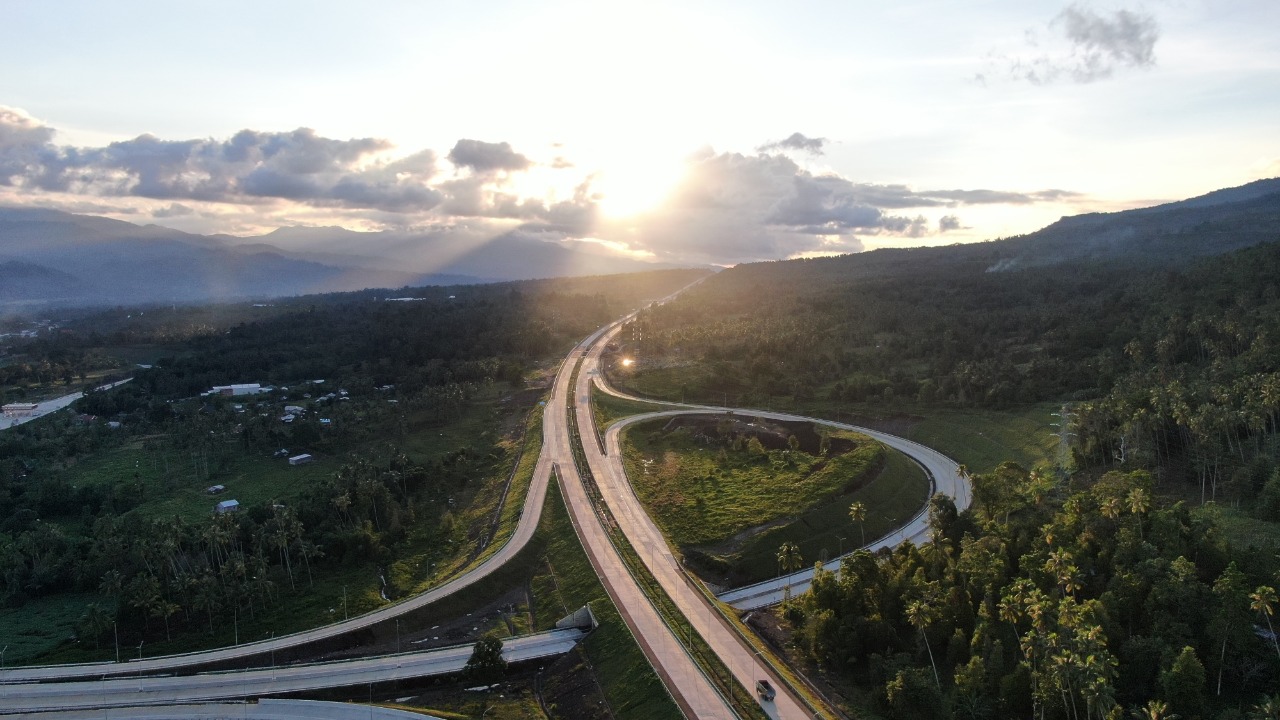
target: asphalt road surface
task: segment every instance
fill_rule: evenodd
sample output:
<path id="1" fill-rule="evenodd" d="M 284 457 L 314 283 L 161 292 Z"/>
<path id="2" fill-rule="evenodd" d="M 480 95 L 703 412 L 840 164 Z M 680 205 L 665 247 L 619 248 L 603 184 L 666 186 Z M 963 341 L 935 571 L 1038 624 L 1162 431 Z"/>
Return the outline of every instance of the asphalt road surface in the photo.
<path id="1" fill-rule="evenodd" d="M 153 676 L 104 678 L 94 681 L 10 684 L 0 685 L 0 715 L 45 711 L 159 705 L 248 698 L 401 680 L 455 673 L 461 670 L 472 655 L 473 644 L 432 650 L 350 660 L 181 676 Z M 509 663 L 559 655 L 571 650 L 587 633 L 577 627 L 504 639 L 503 656 Z"/>
<path id="2" fill-rule="evenodd" d="M 711 606 L 702 592 L 683 571 L 658 528 L 649 517 L 634 494 L 623 470 L 618 449 L 617 426 L 611 427 L 604 440 L 609 454 L 602 453 L 595 439 L 594 417 L 590 403 L 590 388 L 598 378 L 599 358 L 614 333 L 610 332 L 595 344 L 584 359 L 575 391 L 575 408 L 587 459 L 602 494 L 620 527 L 647 567 L 693 628 L 712 649 L 737 680 L 759 703 L 763 711 L 771 718 L 797 719 L 831 715 L 826 708 L 810 708 L 800 697 Z M 761 700 L 755 692 L 756 681 L 766 678 L 778 692 L 772 701 Z"/>
<path id="3" fill-rule="evenodd" d="M 66 408 L 85 394 L 81 392 L 77 392 L 56 398 L 39 402 L 36 410 L 33 414 L 16 418 L 11 418 L 0 416 L 0 430 L 6 429 L 32 421 Z M 133 378 L 131 378 L 100 386 L 94 390 L 98 391 L 107 390 L 128 382 Z"/>
<path id="4" fill-rule="evenodd" d="M 807 421 L 862 433 L 908 455 L 924 468 L 935 491 L 950 495 L 961 512 L 968 507 L 972 495 L 967 478 L 960 474 L 958 465 L 945 455 L 910 440 L 866 428 L 783 413 L 708 406 L 682 405 L 686 410 L 664 411 L 627 418 L 611 425 L 603 439 L 606 452 L 602 453 L 590 433 L 582 430 L 588 461 L 606 500 L 631 544 L 637 548 L 648 567 L 684 614 L 745 687 L 753 690 L 756 679 L 768 677 L 779 693 L 772 707 L 761 704 L 771 717 L 813 717 L 813 713 L 717 614 L 681 567 L 656 525 L 645 511 L 627 479 L 622 465 L 619 439 L 622 428 L 648 419 L 686 414 L 721 414 L 729 411 L 741 416 L 787 421 Z M 794 595 L 806 591 L 815 570 L 811 567 L 803 571 L 721 594 L 719 599 L 745 611 L 780 603 L 788 586 Z M 590 389 L 593 383 L 601 391 L 631 400 L 647 400 L 616 391 L 601 380 L 598 360 L 613 333 L 603 336 L 584 359 L 575 396 L 580 427 L 593 427 L 594 416 L 590 408 Z M 919 544 L 929 540 L 927 513 L 924 509 L 896 531 L 865 546 L 872 551 L 909 541 Z M 840 557 L 823 566 L 833 571 L 839 571 Z"/>

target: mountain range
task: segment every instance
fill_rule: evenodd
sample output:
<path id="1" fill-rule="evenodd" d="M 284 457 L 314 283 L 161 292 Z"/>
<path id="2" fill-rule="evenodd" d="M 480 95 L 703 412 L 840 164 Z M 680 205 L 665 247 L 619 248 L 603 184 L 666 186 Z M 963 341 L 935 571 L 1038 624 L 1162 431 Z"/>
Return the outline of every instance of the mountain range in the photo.
<path id="1" fill-rule="evenodd" d="M 340 228 L 282 228 L 258 237 L 190 234 L 154 225 L 141 226 L 113 219 L 36 208 L 0 207 L 0 304 L 55 303 L 65 305 L 139 304 L 287 296 L 386 287 L 469 284 L 550 277 L 621 273 L 673 267 L 592 252 L 583 242 L 571 247 L 514 233 L 481 239 L 461 233 L 356 232 Z"/>
<path id="2" fill-rule="evenodd" d="M 255 237 L 190 234 L 162 227 L 44 209 L 0 206 L 0 304 L 57 303 L 67 305 L 134 304 L 284 296 L 363 289 L 480 283 L 563 276 L 610 274 L 671 267 L 594 251 L 590 243 L 561 244 L 514 232 L 485 239 L 458 230 L 357 232 L 338 227 L 286 227 Z M 1038 231 L 1008 239 L 945 248 L 884 250 L 859 255 L 860 262 L 841 271 L 867 275 L 905 270 L 925 259 L 978 264 L 994 272 L 1082 259 L 1170 264 L 1280 239 L 1280 177 L 1213 192 L 1195 198 L 1140 209 L 1066 217 Z"/>

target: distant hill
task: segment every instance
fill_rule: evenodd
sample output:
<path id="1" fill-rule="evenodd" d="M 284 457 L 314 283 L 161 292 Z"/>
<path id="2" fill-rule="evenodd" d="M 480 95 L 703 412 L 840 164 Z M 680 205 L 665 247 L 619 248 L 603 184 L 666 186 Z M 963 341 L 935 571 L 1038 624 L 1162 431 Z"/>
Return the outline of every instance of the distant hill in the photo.
<path id="1" fill-rule="evenodd" d="M 1127 259 L 1161 264 L 1178 263 L 1194 257 L 1220 254 L 1262 243 L 1280 240 L 1280 178 L 1257 181 L 1243 186 L 1215 191 L 1195 198 L 1151 207 L 1110 213 L 1094 213 L 1064 218 L 1039 231 L 1006 241 L 1001 253 L 1006 269 L 1020 263 L 1041 265 L 1080 259 Z"/>
<path id="2" fill-rule="evenodd" d="M 618 273 L 664 268 L 624 258 L 597 255 L 514 234 L 481 241 L 443 233 L 358 233 L 339 228 L 284 228 L 260 237 L 203 236 L 151 225 L 141 226 L 116 220 L 33 208 L 0 207 L 0 303 L 42 302 L 84 305 L 184 302 L 253 297 L 273 297 L 385 287 L 465 284 L 550 277 Z"/>

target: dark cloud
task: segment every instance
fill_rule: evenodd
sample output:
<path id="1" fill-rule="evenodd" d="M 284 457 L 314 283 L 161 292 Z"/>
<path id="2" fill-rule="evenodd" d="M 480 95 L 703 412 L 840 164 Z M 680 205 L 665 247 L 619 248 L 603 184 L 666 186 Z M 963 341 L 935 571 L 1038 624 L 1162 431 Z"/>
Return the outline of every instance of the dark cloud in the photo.
<path id="1" fill-rule="evenodd" d="M 811 138 L 797 132 L 780 141 L 768 143 L 757 148 L 758 152 L 770 152 L 778 150 L 792 150 L 806 152 L 815 155 L 824 155 L 823 148 L 827 141 L 825 138 Z"/>
<path id="2" fill-rule="evenodd" d="M 1155 46 L 1161 34 L 1154 16 L 1142 12 L 1121 9 L 1111 13 L 1101 13 L 1077 3 L 1065 7 L 1048 25 L 1050 37 L 1043 43 L 1034 29 L 1026 34 L 1029 54 L 1017 55 L 996 54 L 992 57 L 1013 78 L 1037 84 L 1050 84 L 1064 80 L 1080 83 L 1088 83 L 1111 77 L 1118 69 L 1152 67 L 1155 63 Z M 986 84 L 986 74 L 978 74 L 974 80 Z"/>
<path id="3" fill-rule="evenodd" d="M 19 184 L 26 188 L 104 196 L 130 196 L 164 200 L 188 200 L 231 203 L 252 203 L 282 198 L 315 206 L 418 212 L 439 205 L 443 196 L 428 185 L 436 171 L 436 156 L 428 150 L 394 161 L 382 161 L 376 157 L 393 146 L 386 140 L 371 138 L 340 140 L 322 137 L 308 127 L 281 134 L 243 130 L 228 140 L 165 140 L 146 134 L 99 148 L 58 147 L 52 143 L 54 130 L 20 114 L 0 108 L 0 184 Z"/>
<path id="4" fill-rule="evenodd" d="M 950 231 L 961 229 L 962 227 L 961 223 L 958 217 L 954 215 L 947 215 L 940 218 L 938 222 L 938 233 L 944 233 Z"/>
<path id="5" fill-rule="evenodd" d="M 42 163 L 42 156 L 52 141 L 54 131 L 21 112 L 10 108 L 0 107 L 0 186 L 9 186 L 37 171 Z"/>
<path id="6" fill-rule="evenodd" d="M 152 218 L 161 219 L 183 217 L 195 214 L 195 210 L 189 206 L 179 203 L 171 203 L 168 206 L 151 211 Z"/>
<path id="7" fill-rule="evenodd" d="M 1153 16 L 1121 9 L 1107 18 L 1077 4 L 1065 8 L 1057 18 L 1067 38 L 1077 50 L 1078 63 L 1072 70 L 1073 79 L 1082 82 L 1108 77 L 1116 67 L 1149 67 L 1155 63 L 1154 47 L 1160 33 Z"/>
<path id="8" fill-rule="evenodd" d="M 508 142 L 492 143 L 469 139 L 460 139 L 448 155 L 448 159 L 456 166 L 469 168 L 478 173 L 489 173 L 499 171 L 514 171 L 527 169 L 532 163 L 526 156 L 515 152 Z"/>

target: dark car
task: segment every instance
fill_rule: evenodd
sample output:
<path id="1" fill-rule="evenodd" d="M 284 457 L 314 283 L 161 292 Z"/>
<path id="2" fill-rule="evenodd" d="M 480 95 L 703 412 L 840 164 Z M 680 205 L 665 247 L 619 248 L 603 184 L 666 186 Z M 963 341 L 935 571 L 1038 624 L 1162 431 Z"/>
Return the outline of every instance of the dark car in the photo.
<path id="1" fill-rule="evenodd" d="M 756 692 L 764 701 L 771 701 L 776 697 L 776 692 L 770 683 L 766 680 L 763 679 L 756 682 Z"/>

